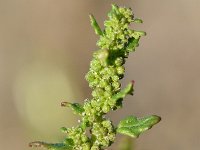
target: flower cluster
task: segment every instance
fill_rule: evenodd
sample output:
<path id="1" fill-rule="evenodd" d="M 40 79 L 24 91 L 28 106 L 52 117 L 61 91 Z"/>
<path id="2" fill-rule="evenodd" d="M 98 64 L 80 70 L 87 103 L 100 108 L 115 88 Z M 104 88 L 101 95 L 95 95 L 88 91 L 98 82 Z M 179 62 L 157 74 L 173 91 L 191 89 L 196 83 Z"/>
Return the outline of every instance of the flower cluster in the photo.
<path id="1" fill-rule="evenodd" d="M 131 22 L 141 23 L 141 20 L 135 18 L 130 8 L 119 7 L 115 5 L 112 5 L 112 9 L 108 15 L 109 19 L 104 24 L 106 29 L 102 30 L 93 16 L 90 16 L 91 22 L 96 34 L 100 36 L 100 38 L 97 43 L 99 50 L 96 50 L 93 54 L 93 58 L 91 62 L 89 71 L 86 75 L 86 79 L 89 83 L 89 87 L 92 88 L 92 99 L 86 99 L 83 105 L 76 103 L 70 103 L 66 102 L 62 103 L 62 106 L 67 106 L 72 108 L 75 112 L 81 116 L 81 119 L 77 127 L 67 128 L 63 127 L 62 131 L 67 134 L 67 137 L 63 143 L 57 144 L 50 144 L 42 142 L 35 142 L 30 145 L 32 146 L 41 145 L 49 149 L 56 150 L 101 150 L 110 146 L 114 141 L 117 133 L 128 135 L 136 138 L 141 133 L 150 128 L 161 119 L 157 116 L 151 116 L 144 119 L 138 119 L 135 117 L 131 116 L 127 119 L 121 121 L 118 126 L 114 126 L 110 120 L 106 118 L 106 114 L 110 111 L 122 107 L 122 102 L 124 97 L 129 94 L 133 94 L 133 83 L 128 84 L 124 89 L 121 89 L 120 79 L 124 77 L 125 70 L 124 66 L 125 60 L 128 56 L 130 52 L 134 51 L 138 44 L 141 36 L 145 35 L 145 32 L 141 31 L 136 31 L 128 28 Z M 89 130 L 89 134 L 85 132 Z"/>

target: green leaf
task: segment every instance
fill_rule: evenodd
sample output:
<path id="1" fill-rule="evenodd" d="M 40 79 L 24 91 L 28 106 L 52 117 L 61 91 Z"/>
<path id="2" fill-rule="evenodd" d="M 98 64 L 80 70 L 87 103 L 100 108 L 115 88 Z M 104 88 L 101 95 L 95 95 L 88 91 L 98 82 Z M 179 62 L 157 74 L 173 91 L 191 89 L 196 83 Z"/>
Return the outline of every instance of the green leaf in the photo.
<path id="1" fill-rule="evenodd" d="M 136 18 L 133 20 L 133 22 L 138 23 L 143 23 L 142 19 Z"/>
<path id="2" fill-rule="evenodd" d="M 63 143 L 54 143 L 56 144 L 42 142 L 38 141 L 33 142 L 29 143 L 29 146 L 32 147 L 41 147 L 51 150 L 72 150 L 73 149 L 73 145 L 67 145 Z"/>
<path id="3" fill-rule="evenodd" d="M 139 39 L 131 38 L 130 38 L 127 45 L 126 50 L 128 50 L 130 52 L 134 51 L 137 46 L 138 48 L 139 44 Z"/>
<path id="4" fill-rule="evenodd" d="M 95 31 L 96 34 L 99 35 L 103 35 L 103 33 L 101 29 L 93 15 L 89 15 L 91 23 L 92 26 Z"/>
<path id="5" fill-rule="evenodd" d="M 64 142 L 64 144 L 69 146 L 72 147 L 74 146 L 74 142 L 73 139 L 69 138 L 66 138 Z"/>
<path id="6" fill-rule="evenodd" d="M 119 7 L 117 5 L 113 4 L 112 3 L 112 8 L 110 12 L 109 11 L 108 15 L 110 19 L 114 17 L 118 19 L 116 20 L 120 20 L 121 15 L 119 11 Z"/>
<path id="7" fill-rule="evenodd" d="M 120 121 L 120 122 L 117 128 L 117 132 L 119 133 L 133 137 L 139 137 L 140 134 L 149 129 L 153 127 L 152 126 L 158 123 L 161 119 L 159 116 L 153 115 L 152 116 L 148 116 L 143 118 L 138 118 L 134 116 L 130 116 Z"/>
<path id="8" fill-rule="evenodd" d="M 132 34 L 132 35 L 135 39 L 139 39 L 141 36 L 145 36 L 146 34 L 146 32 L 142 31 L 134 31 Z"/>
<path id="9" fill-rule="evenodd" d="M 119 15 L 120 14 L 119 9 L 119 7 L 117 6 L 118 5 L 112 4 L 112 10 L 115 15 Z"/>
<path id="10" fill-rule="evenodd" d="M 68 133 L 68 128 L 64 127 L 61 127 L 60 130 L 64 133 Z"/>
<path id="11" fill-rule="evenodd" d="M 130 83 L 122 90 L 113 96 L 111 100 L 118 104 L 120 106 L 122 101 L 125 96 L 129 94 L 132 95 L 133 95 L 133 90 L 134 92 L 133 87 L 133 82 Z"/>
<path id="12" fill-rule="evenodd" d="M 69 107 L 72 108 L 73 111 L 77 114 L 81 115 L 84 111 L 84 110 L 83 106 L 78 103 L 62 102 L 61 105 L 61 106 L 65 107 Z"/>

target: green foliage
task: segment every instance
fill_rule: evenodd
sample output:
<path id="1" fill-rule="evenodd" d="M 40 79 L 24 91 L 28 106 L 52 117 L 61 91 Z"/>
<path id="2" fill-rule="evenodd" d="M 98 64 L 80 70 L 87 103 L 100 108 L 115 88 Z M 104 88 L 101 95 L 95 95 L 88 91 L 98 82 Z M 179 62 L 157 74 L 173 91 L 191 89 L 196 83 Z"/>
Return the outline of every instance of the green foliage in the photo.
<path id="1" fill-rule="evenodd" d="M 78 103 L 71 103 L 67 102 L 63 102 L 62 101 L 61 106 L 66 107 L 70 107 L 74 112 L 75 113 L 81 115 L 84 111 L 83 106 Z"/>
<path id="2" fill-rule="evenodd" d="M 141 119 L 131 116 L 121 121 L 117 127 L 110 121 L 112 120 L 106 118 L 107 113 L 122 107 L 123 100 L 127 94 L 133 95 L 133 82 L 128 84 L 122 91 L 120 81 L 124 76 L 125 70 L 124 66 L 126 58 L 128 57 L 129 53 L 135 51 L 135 49 L 139 44 L 140 37 L 145 35 L 145 32 L 128 29 L 131 22 L 142 23 L 142 20 L 135 18 L 130 8 L 119 7 L 115 5 L 112 5 L 112 10 L 108 14 L 109 19 L 104 22 L 105 28 L 102 30 L 94 17 L 90 15 L 91 24 L 96 34 L 100 37 L 97 43 L 99 50 L 94 51 L 92 60 L 90 63 L 90 68 L 85 77 L 89 84 L 89 87 L 92 88 L 92 99 L 86 99 L 83 105 L 75 103 L 64 102 L 60 105 L 69 107 L 77 114 L 81 115 L 81 120 L 77 126 L 70 128 L 62 127 L 61 130 L 66 134 L 67 138 L 59 144 L 52 144 L 41 142 L 36 142 L 30 143 L 30 146 L 37 147 L 41 146 L 51 150 L 103 150 L 110 146 L 115 140 L 117 132 L 123 134 L 133 137 L 138 137 L 143 132 L 152 127 L 152 126 L 160 121 L 160 117 L 154 116 L 146 117 Z M 90 132 L 90 136 L 85 133 L 88 128 Z"/>
<path id="3" fill-rule="evenodd" d="M 61 143 L 55 143 L 57 144 L 48 143 L 37 141 L 35 142 L 33 142 L 28 145 L 31 147 L 43 147 L 50 150 L 72 150 L 74 145 L 75 144 L 70 143 L 72 142 L 63 143 L 65 142 Z"/>
<path id="4" fill-rule="evenodd" d="M 136 137 L 137 138 L 140 134 L 149 129 L 154 125 L 158 123 L 161 119 L 160 117 L 153 115 L 151 116 L 150 116 L 142 118 L 141 119 L 134 116 L 130 116 L 125 119 L 121 120 L 119 124 L 118 123 L 117 132 L 119 133 L 133 137 Z"/>

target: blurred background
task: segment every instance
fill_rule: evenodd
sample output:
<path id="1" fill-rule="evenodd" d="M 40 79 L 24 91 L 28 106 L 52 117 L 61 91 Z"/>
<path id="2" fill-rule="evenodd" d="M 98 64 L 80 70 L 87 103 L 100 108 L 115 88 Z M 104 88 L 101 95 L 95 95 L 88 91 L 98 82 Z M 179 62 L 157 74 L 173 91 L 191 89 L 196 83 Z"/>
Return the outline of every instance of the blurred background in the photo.
<path id="1" fill-rule="evenodd" d="M 200 135 L 198 129 L 200 125 L 200 86 L 200 58 L 200 0 L 170 0 L 166 1 L 154 0 L 80 0 L 17 0 L 0 0 L 0 103 L 0 149 L 5 150 L 25 150 L 29 149 L 28 142 L 38 140 L 53 142 L 62 140 L 64 135 L 59 130 L 60 127 L 65 126 L 70 127 L 77 124 L 77 118 L 71 111 L 66 108 L 60 108 L 60 101 L 82 102 L 90 96 L 90 90 L 84 76 L 88 70 L 93 51 L 97 49 L 95 44 L 98 38 L 90 26 L 88 14 L 93 13 L 101 26 L 102 27 L 112 3 L 133 8 L 136 17 L 144 19 L 144 24 L 131 26 L 137 29 L 147 31 L 147 36 L 142 38 L 140 45 L 135 53 L 130 55 L 126 65 L 126 76 L 122 83 L 124 86 L 131 80 L 136 80 L 134 97 L 129 96 L 125 99 L 124 108 L 109 114 L 116 124 L 122 118 L 128 115 L 134 114 L 140 117 L 151 114 L 156 114 L 162 117 L 162 121 L 152 129 L 140 136 L 140 138 L 135 140 L 135 150 L 199 150 L 200 145 L 199 143 Z M 116 149 L 115 144 L 111 149 Z"/>

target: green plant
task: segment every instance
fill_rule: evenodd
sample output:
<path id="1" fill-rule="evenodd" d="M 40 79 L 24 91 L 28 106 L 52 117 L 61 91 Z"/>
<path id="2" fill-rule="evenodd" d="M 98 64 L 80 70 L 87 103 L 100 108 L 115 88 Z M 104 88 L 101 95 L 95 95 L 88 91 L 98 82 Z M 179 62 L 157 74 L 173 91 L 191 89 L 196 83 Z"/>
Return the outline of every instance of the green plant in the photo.
<path id="1" fill-rule="evenodd" d="M 130 8 L 122 8 L 112 4 L 112 10 L 108 14 L 109 19 L 104 22 L 105 29 L 101 30 L 97 22 L 94 17 L 90 15 L 91 24 L 94 29 L 96 34 L 100 36 L 100 38 L 97 43 L 100 49 L 94 52 L 89 71 L 86 75 L 86 79 L 89 83 L 89 87 L 93 90 L 91 99 L 86 99 L 83 105 L 76 103 L 63 102 L 62 106 L 70 107 L 75 113 L 81 116 L 80 123 L 76 127 L 68 128 L 61 128 L 62 131 L 67 134 L 67 138 L 63 142 L 54 144 L 42 142 L 33 142 L 29 145 L 35 147 L 41 146 L 51 150 L 102 150 L 110 146 L 114 141 L 117 133 L 123 134 L 132 137 L 138 137 L 142 133 L 147 130 L 160 121 L 160 117 L 154 115 L 142 118 L 138 118 L 134 116 L 130 116 L 120 121 L 116 127 L 112 122 L 112 121 L 106 118 L 106 114 L 110 111 L 115 110 L 122 107 L 122 103 L 125 96 L 129 94 L 133 96 L 133 91 L 134 81 L 128 84 L 125 88 L 121 90 L 121 85 L 119 81 L 124 77 L 125 70 L 124 66 L 125 60 L 128 57 L 129 53 L 135 51 L 135 49 L 139 44 L 140 37 L 145 35 L 145 32 L 133 30 L 128 28 L 130 23 L 134 22 L 137 23 L 142 23 L 142 20 L 135 18 Z M 91 133 L 85 133 L 88 128 Z"/>

